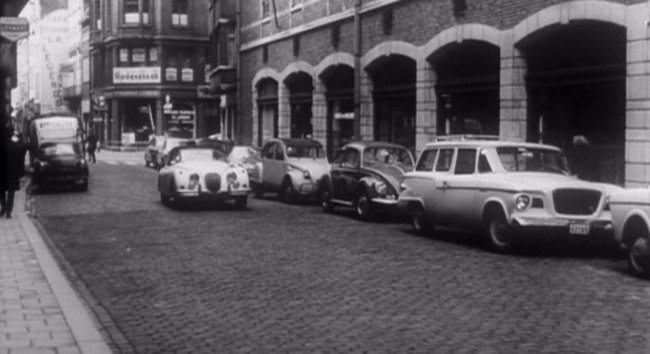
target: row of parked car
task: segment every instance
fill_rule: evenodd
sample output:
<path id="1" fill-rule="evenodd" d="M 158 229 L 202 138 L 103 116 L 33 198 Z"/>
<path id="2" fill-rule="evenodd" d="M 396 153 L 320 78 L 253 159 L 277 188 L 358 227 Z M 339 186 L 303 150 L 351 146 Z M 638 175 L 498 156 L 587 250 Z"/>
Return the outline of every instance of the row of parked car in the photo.
<path id="1" fill-rule="evenodd" d="M 159 160 L 144 156 L 149 165 L 159 166 L 159 189 L 162 201 L 167 204 L 179 199 L 196 198 L 234 199 L 237 206 L 245 209 L 250 191 L 258 198 L 269 192 L 275 192 L 283 202 L 290 203 L 307 198 L 320 200 L 324 212 L 331 212 L 338 207 L 352 207 L 361 220 L 368 220 L 381 213 L 406 213 L 415 232 L 422 234 L 434 234 L 437 225 L 464 229 L 485 237 L 490 248 L 497 252 L 508 252 L 527 237 L 594 239 L 616 240 L 626 251 L 630 269 L 639 276 L 650 277 L 650 254 L 648 247 L 650 224 L 650 189 L 625 189 L 612 184 L 583 181 L 573 175 L 563 152 L 557 147 L 544 144 L 502 141 L 493 136 L 449 136 L 426 145 L 415 160 L 409 149 L 397 144 L 372 141 L 353 142 L 343 146 L 330 163 L 320 142 L 310 139 L 269 139 L 259 152 L 251 147 L 225 146 L 223 142 L 196 142 L 173 148 Z"/>

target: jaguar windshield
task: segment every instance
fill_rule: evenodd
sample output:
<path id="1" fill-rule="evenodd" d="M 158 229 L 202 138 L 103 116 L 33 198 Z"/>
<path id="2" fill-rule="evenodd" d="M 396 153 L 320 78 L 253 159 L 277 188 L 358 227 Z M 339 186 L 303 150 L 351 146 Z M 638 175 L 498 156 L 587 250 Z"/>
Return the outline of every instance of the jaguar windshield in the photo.
<path id="1" fill-rule="evenodd" d="M 565 156 L 560 151 L 540 148 L 518 147 L 499 147 L 497 151 L 500 161 L 507 172 L 548 172 L 568 175 L 570 172 Z"/>

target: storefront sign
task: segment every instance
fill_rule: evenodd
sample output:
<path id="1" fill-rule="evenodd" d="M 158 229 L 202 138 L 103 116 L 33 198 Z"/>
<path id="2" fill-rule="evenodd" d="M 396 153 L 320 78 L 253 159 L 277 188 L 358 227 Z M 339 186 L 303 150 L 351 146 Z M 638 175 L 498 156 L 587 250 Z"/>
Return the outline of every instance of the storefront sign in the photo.
<path id="1" fill-rule="evenodd" d="M 189 68 L 183 68 L 182 71 L 182 81 L 187 82 L 192 82 L 193 80 L 193 69 Z"/>
<path id="2" fill-rule="evenodd" d="M 336 112 L 338 113 L 334 113 L 334 118 L 337 119 L 354 119 L 354 112 Z"/>
<path id="3" fill-rule="evenodd" d="M 165 69 L 165 80 L 168 81 L 177 81 L 177 69 L 173 67 L 169 67 Z"/>
<path id="4" fill-rule="evenodd" d="M 113 84 L 151 83 L 161 83 L 161 76 L 160 67 L 117 67 L 113 69 Z"/>
<path id="5" fill-rule="evenodd" d="M 29 23 L 26 18 L 14 17 L 0 17 L 0 35 L 10 41 L 14 42 L 29 35 Z"/>

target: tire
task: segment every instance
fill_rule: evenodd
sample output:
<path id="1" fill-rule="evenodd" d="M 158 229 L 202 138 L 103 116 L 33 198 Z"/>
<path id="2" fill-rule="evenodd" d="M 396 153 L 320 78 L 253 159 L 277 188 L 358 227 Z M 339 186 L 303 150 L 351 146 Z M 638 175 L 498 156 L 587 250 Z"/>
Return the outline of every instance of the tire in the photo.
<path id="1" fill-rule="evenodd" d="M 410 213 L 411 224 L 415 233 L 419 235 L 426 236 L 430 235 L 433 229 L 432 224 L 428 219 L 424 210 L 422 206 L 418 205 L 418 206 L 413 207 Z"/>
<path id="2" fill-rule="evenodd" d="M 247 208 L 248 196 L 239 196 L 234 198 L 236 208 L 239 209 L 243 210 Z"/>
<path id="3" fill-rule="evenodd" d="M 321 194 L 321 205 L 323 212 L 328 213 L 330 213 L 334 211 L 334 205 L 331 200 L 331 192 L 328 188 L 324 188 Z"/>
<path id="4" fill-rule="evenodd" d="M 259 199 L 263 197 L 264 193 L 264 188 L 261 184 L 255 183 L 253 184 L 251 184 L 251 188 L 255 197 Z"/>
<path id="5" fill-rule="evenodd" d="M 295 191 L 291 182 L 291 181 L 286 180 L 282 185 L 281 190 L 279 194 L 279 197 L 281 201 L 287 204 L 294 204 L 296 199 L 295 195 Z"/>
<path id="6" fill-rule="evenodd" d="M 365 191 L 360 193 L 355 202 L 355 211 L 359 219 L 366 221 L 371 219 L 372 213 L 372 208 L 371 201 L 368 196 Z"/>
<path id="7" fill-rule="evenodd" d="M 630 243 L 627 252 L 627 261 L 630 271 L 637 276 L 644 278 L 650 278 L 650 254 L 648 251 L 648 235 L 643 233 L 638 235 L 634 235 L 633 239 Z"/>
<path id="8" fill-rule="evenodd" d="M 504 213 L 500 210 L 491 213 L 487 219 L 485 225 L 485 231 L 490 248 L 495 252 L 500 253 L 505 253 L 511 251 L 513 247 L 513 240 L 509 231 L 509 227 Z"/>

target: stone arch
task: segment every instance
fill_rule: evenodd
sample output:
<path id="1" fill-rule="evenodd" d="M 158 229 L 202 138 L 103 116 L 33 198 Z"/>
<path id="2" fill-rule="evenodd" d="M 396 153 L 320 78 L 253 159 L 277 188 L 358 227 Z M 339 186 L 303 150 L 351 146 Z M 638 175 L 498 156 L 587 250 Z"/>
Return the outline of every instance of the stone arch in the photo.
<path id="1" fill-rule="evenodd" d="M 451 43 L 464 41 L 468 39 L 487 42 L 496 46 L 501 47 L 500 39 L 501 33 L 499 30 L 489 26 L 478 24 L 467 24 L 450 28 L 443 31 L 434 37 L 422 47 L 422 52 L 425 57 L 429 57 L 435 53 L 439 49 Z"/>
<path id="2" fill-rule="evenodd" d="M 329 55 L 322 60 L 314 69 L 315 76 L 320 76 L 324 71 L 333 66 L 342 65 L 346 65 L 354 68 L 354 56 L 348 53 L 341 52 L 337 52 Z"/>
<path id="3" fill-rule="evenodd" d="M 286 78 L 293 74 L 300 72 L 303 72 L 309 75 L 314 79 L 314 69 L 312 65 L 307 62 L 303 61 L 297 61 L 291 63 L 285 67 L 285 69 L 281 72 L 279 77 L 279 81 L 284 84 Z"/>
<path id="4" fill-rule="evenodd" d="M 617 24 L 622 26 L 626 26 L 626 22 L 627 6 L 606 1 L 573 1 L 548 7 L 526 18 L 514 27 L 514 44 L 518 43 L 529 35 L 549 26 L 559 24 L 564 24 L 574 20 L 597 20 Z"/>
<path id="5" fill-rule="evenodd" d="M 251 114 L 252 120 L 253 142 L 256 144 L 261 145 L 265 138 L 260 134 L 261 116 L 260 108 L 264 106 L 260 106 L 258 100 L 260 98 L 259 85 L 262 81 L 269 79 L 274 81 L 280 84 L 280 75 L 277 70 L 270 68 L 263 68 L 256 73 L 253 78 L 251 83 L 252 87 L 252 95 L 251 99 L 252 101 L 250 106 L 252 110 Z"/>
<path id="6" fill-rule="evenodd" d="M 410 58 L 418 62 L 420 58 L 420 49 L 412 44 L 400 41 L 387 41 L 379 44 L 366 53 L 361 59 L 361 66 L 365 69 L 372 63 L 383 56 L 394 55 L 402 55 Z"/>

